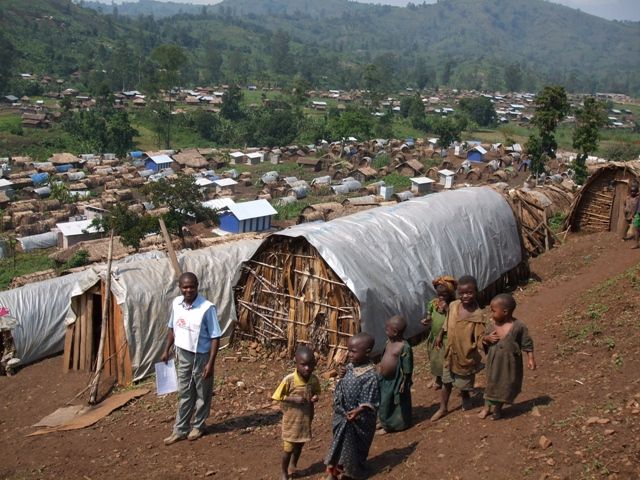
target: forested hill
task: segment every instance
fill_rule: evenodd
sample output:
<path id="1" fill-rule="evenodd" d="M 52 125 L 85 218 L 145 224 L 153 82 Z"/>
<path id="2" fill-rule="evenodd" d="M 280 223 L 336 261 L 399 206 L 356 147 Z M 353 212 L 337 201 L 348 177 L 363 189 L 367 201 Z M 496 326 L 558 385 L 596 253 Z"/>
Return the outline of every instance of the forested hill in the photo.
<path id="1" fill-rule="evenodd" d="M 365 4 L 344 0 L 228 0 L 206 7 L 146 0 L 133 10 L 133 5 L 102 5 L 102 14 L 65 0 L 0 0 L 0 41 L 13 45 L 3 52 L 12 52 L 14 70 L 64 76 L 78 71 L 85 84 L 103 70 L 112 87 L 144 88 L 153 76 L 154 66 L 149 60 L 149 52 L 162 43 L 182 45 L 190 59 L 182 74 L 184 85 L 223 82 L 289 84 L 297 74 L 314 86 L 340 88 L 366 87 L 373 77 L 386 89 L 447 85 L 454 87 L 494 90 L 519 89 L 535 90 L 545 83 L 560 83 L 575 91 L 614 91 L 640 95 L 640 23 L 612 22 L 542 0 L 440 0 L 437 4 L 411 5 L 405 8 Z M 156 17 L 140 14 L 145 4 Z"/>
<path id="2" fill-rule="evenodd" d="M 550 74 L 556 71 L 574 70 L 577 75 L 591 76 L 595 72 L 615 71 L 619 73 L 640 71 L 640 23 L 613 22 L 556 4 L 541 0 L 442 0 L 435 4 L 411 5 L 405 8 L 364 4 L 342 0 L 226 0 L 213 9 L 237 17 L 254 19 L 266 28 L 287 30 L 295 39 L 333 51 L 349 52 L 357 57 L 392 52 L 403 58 L 418 53 L 436 62 L 475 63 L 494 60 L 523 63 L 533 70 Z"/>

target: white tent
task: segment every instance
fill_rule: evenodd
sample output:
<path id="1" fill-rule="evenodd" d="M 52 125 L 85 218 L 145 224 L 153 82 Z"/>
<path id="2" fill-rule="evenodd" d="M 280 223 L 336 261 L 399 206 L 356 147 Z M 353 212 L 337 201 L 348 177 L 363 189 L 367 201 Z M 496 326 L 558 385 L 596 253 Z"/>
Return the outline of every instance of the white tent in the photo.
<path id="1" fill-rule="evenodd" d="M 171 301 L 180 294 L 171 264 L 168 257 L 116 265 L 112 270 L 111 291 L 120 310 L 110 321 L 121 317 L 131 366 L 131 379 L 138 380 L 153 373 L 154 363 L 160 360 L 166 337 Z M 194 251 L 187 251 L 177 256 L 182 272 L 189 271 L 195 273 L 199 280 L 199 292 L 216 305 L 220 326 L 225 337 L 230 334 L 236 315 L 233 299 L 233 287 L 241 264 L 250 258 L 262 241 L 249 239 L 225 243 Z M 77 291 L 76 296 L 81 296 L 100 280 L 104 280 L 106 271 L 102 268 L 94 277 L 94 282 L 83 291 Z M 76 311 L 72 318 L 74 322 L 81 312 Z M 74 301 L 74 309 L 82 303 Z M 115 345 L 116 351 L 124 346 Z"/>
<path id="2" fill-rule="evenodd" d="M 28 364 L 62 351 L 66 327 L 65 322 L 73 292 L 85 290 L 93 284 L 95 276 L 94 272 L 90 270 L 79 272 L 27 285 L 14 289 L 0 292 L 0 306 L 9 309 L 11 316 L 17 319 L 18 325 L 12 331 L 17 357 L 21 359 L 21 364 Z"/>

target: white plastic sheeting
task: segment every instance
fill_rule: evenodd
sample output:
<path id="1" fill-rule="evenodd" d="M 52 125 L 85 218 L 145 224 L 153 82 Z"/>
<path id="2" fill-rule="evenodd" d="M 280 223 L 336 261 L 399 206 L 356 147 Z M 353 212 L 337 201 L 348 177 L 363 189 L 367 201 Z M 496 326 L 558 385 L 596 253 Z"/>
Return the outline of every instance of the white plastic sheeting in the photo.
<path id="1" fill-rule="evenodd" d="M 419 321 L 425 314 L 425 300 L 436 296 L 430 281 L 441 275 L 452 275 L 456 277 L 466 274 L 475 276 L 481 290 L 520 264 L 523 258 L 520 239 L 515 217 L 510 207 L 501 195 L 488 187 L 459 189 L 410 200 L 393 206 L 376 208 L 323 223 L 316 222 L 299 225 L 275 234 L 304 238 L 315 247 L 326 262 L 356 296 L 361 306 L 361 329 L 373 335 L 376 341 L 376 352 L 380 352 L 385 343 L 384 323 L 390 316 L 403 314 L 408 320 L 407 338 L 420 333 L 423 329 Z"/>
<path id="2" fill-rule="evenodd" d="M 172 300 L 180 294 L 170 261 L 166 258 L 162 258 L 126 263 L 119 263 L 112 271 L 112 291 L 122 310 L 125 332 L 129 346 L 134 380 L 138 380 L 153 373 L 153 366 L 160 358 L 164 347 L 171 304 Z M 238 278 L 240 265 L 251 257 L 260 244 L 261 240 L 243 240 L 222 244 L 194 251 L 186 251 L 177 257 L 183 271 L 191 271 L 199 277 L 199 292 L 216 305 L 223 336 L 228 336 L 236 319 L 236 313 L 233 298 L 233 288 Z M 106 272 L 103 268 L 100 274 L 103 278 Z"/>
<path id="3" fill-rule="evenodd" d="M 23 252 L 29 252 L 38 249 L 44 249 L 57 246 L 58 238 L 58 234 L 57 230 L 39 234 L 17 238 L 16 239 L 20 244 Z"/>
<path id="4" fill-rule="evenodd" d="M 12 317 L 17 319 L 18 325 L 12 332 L 16 348 L 16 356 L 25 364 L 31 363 L 43 358 L 57 353 L 63 350 L 66 325 L 65 320 L 69 311 L 71 297 L 74 291 L 84 291 L 94 284 L 97 278 L 94 271 L 87 270 L 27 285 L 11 290 L 0 292 L 0 305 L 9 309 Z"/>

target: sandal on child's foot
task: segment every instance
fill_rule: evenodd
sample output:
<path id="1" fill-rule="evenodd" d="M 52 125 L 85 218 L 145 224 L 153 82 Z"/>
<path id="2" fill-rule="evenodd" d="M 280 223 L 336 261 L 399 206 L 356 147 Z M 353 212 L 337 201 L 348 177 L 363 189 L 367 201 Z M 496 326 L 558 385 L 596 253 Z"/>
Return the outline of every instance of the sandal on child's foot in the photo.
<path id="1" fill-rule="evenodd" d="M 498 411 L 495 411 L 491 416 L 491 420 L 501 420 L 502 418 L 502 412 Z"/>

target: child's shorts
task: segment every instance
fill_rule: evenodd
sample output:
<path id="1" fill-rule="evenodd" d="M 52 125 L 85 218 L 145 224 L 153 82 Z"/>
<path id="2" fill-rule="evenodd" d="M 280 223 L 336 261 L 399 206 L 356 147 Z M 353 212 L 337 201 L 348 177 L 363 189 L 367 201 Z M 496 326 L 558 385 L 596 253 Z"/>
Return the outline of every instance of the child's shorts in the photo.
<path id="1" fill-rule="evenodd" d="M 466 375 L 462 375 L 456 374 L 450 370 L 449 366 L 445 365 L 443 367 L 442 382 L 446 384 L 453 384 L 454 387 L 460 390 L 465 391 L 473 390 L 475 382 L 475 374 Z"/>
<path id="2" fill-rule="evenodd" d="M 640 213 L 636 213 L 634 216 L 632 223 L 633 227 L 637 228 L 635 229 L 640 229 Z"/>
<path id="3" fill-rule="evenodd" d="M 285 453 L 292 453 L 298 445 L 299 446 L 303 446 L 305 442 L 291 442 L 284 440 L 283 443 L 283 449 Z"/>

